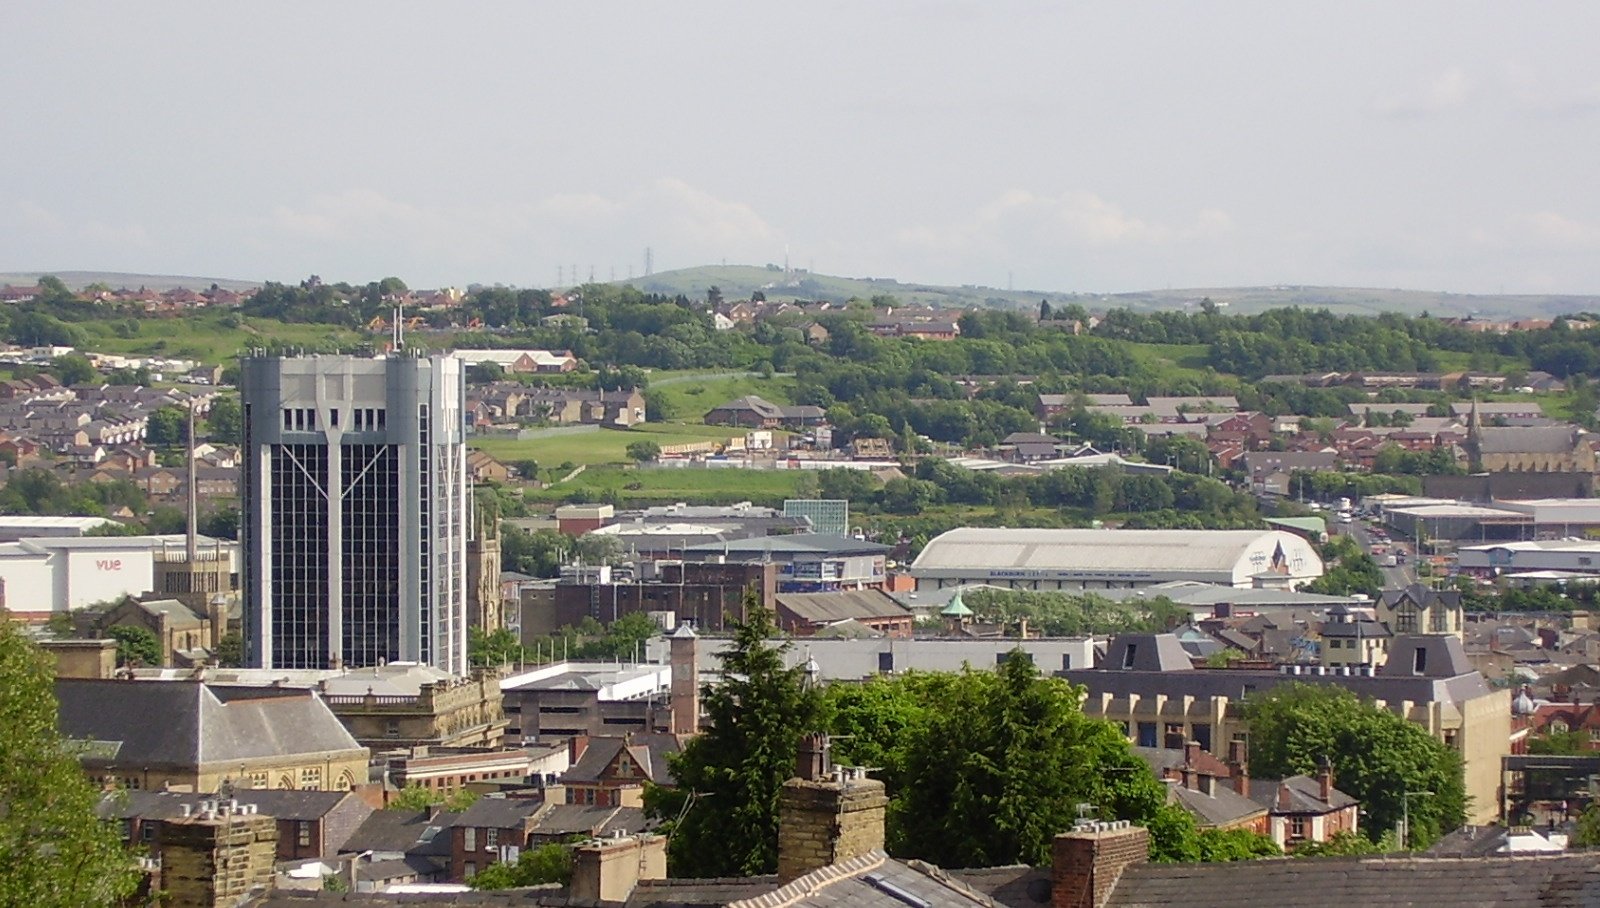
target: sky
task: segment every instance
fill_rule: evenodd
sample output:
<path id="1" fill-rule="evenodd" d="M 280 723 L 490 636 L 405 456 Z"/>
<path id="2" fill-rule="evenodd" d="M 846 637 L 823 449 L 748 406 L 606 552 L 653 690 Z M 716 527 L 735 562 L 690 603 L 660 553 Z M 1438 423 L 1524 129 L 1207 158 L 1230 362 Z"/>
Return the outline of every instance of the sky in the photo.
<path id="1" fill-rule="evenodd" d="M 271 280 L 401 278 L 414 287 L 496 283 L 532 286 L 643 275 L 648 251 L 656 271 L 707 264 L 790 264 L 828 274 L 1064 292 L 1286 284 L 1362 286 L 1486 293 L 1600 293 L 1600 4 L 1589 2 L 1064 2 L 1060 0 L 808 0 L 804 3 L 728 2 L 218 2 L 9 0 L 1 6 L 0 271 L 93 270 Z"/>

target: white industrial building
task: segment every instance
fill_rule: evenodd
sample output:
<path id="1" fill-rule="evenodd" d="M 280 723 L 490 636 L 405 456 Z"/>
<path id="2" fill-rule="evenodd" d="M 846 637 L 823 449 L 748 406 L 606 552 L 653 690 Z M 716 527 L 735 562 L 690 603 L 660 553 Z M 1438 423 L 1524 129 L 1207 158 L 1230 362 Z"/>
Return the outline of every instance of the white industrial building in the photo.
<path id="1" fill-rule="evenodd" d="M 1481 577 L 1524 574 L 1531 572 L 1554 572 L 1573 575 L 1600 575 L 1600 539 L 1570 539 L 1507 542 L 1462 547 L 1458 549 L 1458 568 L 1463 573 Z"/>
<path id="2" fill-rule="evenodd" d="M 142 595 L 155 589 L 155 564 L 162 551 L 184 552 L 186 536 L 172 535 L 31 538 L 0 544 L 0 605 L 12 613 L 39 616 L 83 608 L 95 603 L 119 600 L 126 595 Z M 237 543 L 199 536 L 199 545 L 209 550 L 220 550 L 231 562 L 230 573 L 238 572 Z"/>
<path id="3" fill-rule="evenodd" d="M 985 584 L 1023 590 L 1077 591 L 1141 587 L 1186 580 L 1239 588 L 1293 589 L 1323 574 L 1324 565 L 1312 543 L 1292 533 L 1269 530 L 1187 530 L 963 528 L 944 533 L 929 542 L 910 569 L 919 591 L 954 586 Z"/>
<path id="4" fill-rule="evenodd" d="M 0 543 L 13 542 L 23 539 L 47 537 L 81 537 L 102 526 L 118 526 L 117 522 L 103 517 L 82 516 L 0 515 Z"/>

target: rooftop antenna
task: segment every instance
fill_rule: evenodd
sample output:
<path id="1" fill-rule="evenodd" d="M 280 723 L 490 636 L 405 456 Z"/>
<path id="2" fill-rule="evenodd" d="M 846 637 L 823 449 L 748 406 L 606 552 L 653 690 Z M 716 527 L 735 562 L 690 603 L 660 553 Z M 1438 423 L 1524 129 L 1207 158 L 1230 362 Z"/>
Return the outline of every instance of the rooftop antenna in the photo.
<path id="1" fill-rule="evenodd" d="M 395 352 L 400 352 L 404 347 L 403 333 L 404 329 L 403 314 L 403 303 L 397 302 L 394 310 L 392 330 L 392 347 Z"/>

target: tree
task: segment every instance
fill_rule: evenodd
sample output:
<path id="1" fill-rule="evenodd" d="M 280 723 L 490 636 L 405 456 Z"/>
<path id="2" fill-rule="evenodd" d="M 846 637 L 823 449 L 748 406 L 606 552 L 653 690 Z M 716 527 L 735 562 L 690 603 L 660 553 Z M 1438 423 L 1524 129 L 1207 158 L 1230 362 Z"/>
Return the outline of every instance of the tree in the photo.
<path id="1" fill-rule="evenodd" d="M 479 872 L 467 882 L 473 890 L 496 890 L 555 883 L 566 885 L 570 880 L 573 867 L 573 851 L 570 845 L 551 843 L 535 848 L 523 850 L 515 863 L 496 862 Z"/>
<path id="2" fill-rule="evenodd" d="M 820 696 L 805 682 L 803 667 L 784 667 L 789 643 L 775 646 L 767 641 L 777 633 L 773 616 L 753 587 L 744 595 L 745 621 L 733 623 L 733 646 L 719 656 L 725 681 L 701 695 L 710 725 L 669 760 L 678 788 L 675 798 L 655 789 L 646 807 L 660 819 L 677 818 L 668 846 L 672 875 L 694 877 L 743 876 L 770 873 L 776 869 L 779 803 L 782 784 L 793 775 L 800 736 L 820 728 Z"/>
<path id="3" fill-rule="evenodd" d="M 661 449 L 659 444 L 651 440 L 640 440 L 628 444 L 625 450 L 628 457 L 639 463 L 647 463 L 655 460 L 661 455 Z"/>
<path id="4" fill-rule="evenodd" d="M 385 806 L 385 809 L 414 812 L 424 810 L 437 804 L 450 811 L 463 811 L 478 799 L 481 795 L 464 789 L 447 795 L 443 792 L 426 788 L 414 784 L 407 786 L 395 794 Z"/>
<path id="5" fill-rule="evenodd" d="M 117 625 L 107 629 L 106 633 L 108 637 L 117 641 L 117 657 L 119 666 L 159 667 L 162 663 L 161 643 L 154 633 L 145 628 L 128 625 Z"/>
<path id="6" fill-rule="evenodd" d="M 153 446 L 174 446 L 181 445 L 187 440 L 187 412 L 177 406 L 164 406 L 152 411 L 148 419 L 146 440 Z"/>
<path id="7" fill-rule="evenodd" d="M 1331 760 L 1337 787 L 1361 802 L 1369 816 L 1363 830 L 1374 841 L 1401 820 L 1409 791 L 1410 847 L 1424 848 L 1440 835 L 1464 823 L 1467 800 L 1461 756 L 1419 726 L 1344 689 L 1332 686 L 1292 684 L 1281 686 L 1246 705 L 1246 717 L 1250 725 L 1252 772 L 1266 778 L 1314 773 L 1323 759 Z"/>
<path id="8" fill-rule="evenodd" d="M 73 385 L 89 383 L 94 381 L 96 377 L 96 371 L 87 357 L 81 354 L 71 354 L 54 359 L 51 365 L 51 370 L 63 385 Z"/>
<path id="9" fill-rule="evenodd" d="M 228 632 L 218 640 L 214 649 L 216 664 L 221 667 L 242 667 L 245 655 L 243 636 L 238 632 Z"/>
<path id="10" fill-rule="evenodd" d="M 60 735 L 57 723 L 58 706 L 53 690 L 53 660 L 33 645 L 13 622 L 0 617 L 0 708 L 0 803 L 6 806 L 0 813 L 0 904 L 69 908 L 114 904 L 134 891 L 139 878 L 114 826 L 97 819 L 95 809 L 100 794 L 82 772 L 76 755 Z"/>
<path id="11" fill-rule="evenodd" d="M 242 408 L 238 399 L 230 396 L 216 398 L 205 417 L 209 439 L 215 442 L 238 444 L 242 438 Z"/>
<path id="12" fill-rule="evenodd" d="M 1592 804 L 1580 815 L 1570 839 L 1569 844 L 1574 847 L 1592 847 L 1600 844 L 1600 804 Z"/>
<path id="13" fill-rule="evenodd" d="M 856 685 L 835 685 L 826 690 L 831 724 L 841 758 L 878 767 L 890 795 L 889 844 L 892 852 L 950 868 L 1048 862 L 1053 836 L 1072 827 L 1080 803 L 1093 805 L 1097 817 L 1135 820 L 1151 827 L 1155 857 L 1171 860 L 1198 860 L 1202 857 L 1193 819 L 1166 804 L 1166 790 L 1111 723 L 1086 717 L 1079 706 L 1081 691 L 1062 680 L 1042 676 L 1026 655 L 1015 651 L 996 671 L 967 669 L 959 673 L 912 673 Z"/>

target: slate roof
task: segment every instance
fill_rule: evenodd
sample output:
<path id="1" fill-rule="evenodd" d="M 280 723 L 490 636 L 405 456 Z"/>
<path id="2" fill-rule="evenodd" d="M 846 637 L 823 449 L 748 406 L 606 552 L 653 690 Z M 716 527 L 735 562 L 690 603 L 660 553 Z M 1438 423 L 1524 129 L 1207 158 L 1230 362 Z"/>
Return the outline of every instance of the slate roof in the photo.
<path id="1" fill-rule="evenodd" d="M 241 789 L 229 796 L 243 805 L 256 805 L 260 814 L 283 820 L 315 820 L 324 817 L 347 799 L 358 797 L 350 792 L 277 789 Z M 203 801 L 227 800 L 223 795 L 140 790 L 105 792 L 96 808 L 97 814 L 105 818 L 173 819 L 182 816 L 182 805 L 189 804 L 193 810 Z"/>
<path id="2" fill-rule="evenodd" d="M 1408 906 L 1412 908 L 1484 908 L 1533 905 L 1566 908 L 1600 904 L 1600 854 L 1578 852 L 1565 854 L 1484 858 L 1283 858 L 1216 864 L 1139 864 L 1124 871 L 1105 908 L 1151 908 L 1180 904 L 1192 908 L 1275 908 L 1290 903 L 1305 908 L 1365 906 Z"/>
<path id="3" fill-rule="evenodd" d="M 1484 427 L 1477 432 L 1480 453 L 1487 454 L 1546 453 L 1568 453 L 1576 450 L 1582 433 L 1567 425 L 1519 427 Z"/>
<path id="4" fill-rule="evenodd" d="M 563 782 L 596 782 L 625 746 L 633 762 L 652 782 L 662 785 L 674 784 L 668 768 L 668 756 L 682 749 L 676 737 L 664 734 L 634 734 L 625 739 L 621 737 L 593 737 L 579 759 L 562 776 Z"/>
<path id="5" fill-rule="evenodd" d="M 802 876 L 769 893 L 726 902 L 728 908 L 863 908 L 905 908 L 910 905 L 932 908 L 992 907 L 994 903 L 987 897 L 944 871 L 920 861 L 903 862 L 891 859 L 882 851 L 873 851 Z M 667 901 L 630 901 L 628 907 L 684 904 Z"/>
<path id="6" fill-rule="evenodd" d="M 855 590 L 823 593 L 778 593 L 775 599 L 777 605 L 810 624 L 824 624 L 847 619 L 908 618 L 912 616 L 912 611 L 880 590 Z"/>
<path id="7" fill-rule="evenodd" d="M 1260 779 L 1249 779 L 1250 799 L 1278 814 L 1293 813 L 1320 814 L 1358 804 L 1356 799 L 1334 787 L 1329 801 L 1322 801 L 1320 783 L 1318 779 L 1303 775 L 1297 775 L 1282 780 Z M 1287 809 L 1280 806 L 1280 786 L 1288 786 L 1290 799 Z"/>
<path id="8" fill-rule="evenodd" d="M 1227 827 L 1267 812 L 1266 808 L 1251 799 L 1239 794 L 1232 789 L 1227 780 L 1215 779 L 1211 794 L 1184 787 L 1179 781 L 1167 780 L 1168 798 L 1195 816 L 1201 826 Z"/>
<path id="9" fill-rule="evenodd" d="M 298 754 L 365 752 L 321 699 L 305 689 L 213 686 L 197 681 L 140 681 L 62 678 L 55 681 L 61 732 L 70 739 L 102 742 L 91 751 L 101 760 L 129 765 L 188 767 Z"/>
<path id="10" fill-rule="evenodd" d="M 367 817 L 340 849 L 341 853 L 358 853 L 366 851 L 415 855 L 450 855 L 450 836 L 444 831 L 452 825 L 459 815 L 448 811 L 441 811 L 431 817 L 427 810 L 413 812 L 385 809 L 375 811 Z"/>
<path id="11" fill-rule="evenodd" d="M 529 798 L 508 798 L 484 797 L 477 800 L 450 822 L 451 827 L 467 827 L 509 829 L 522 828 L 529 817 L 541 810 L 545 805 L 543 801 Z"/>
<path id="12" fill-rule="evenodd" d="M 206 621 L 177 599 L 140 600 L 137 605 L 147 613 L 153 616 L 166 616 L 171 627 L 179 629 L 199 627 Z"/>

